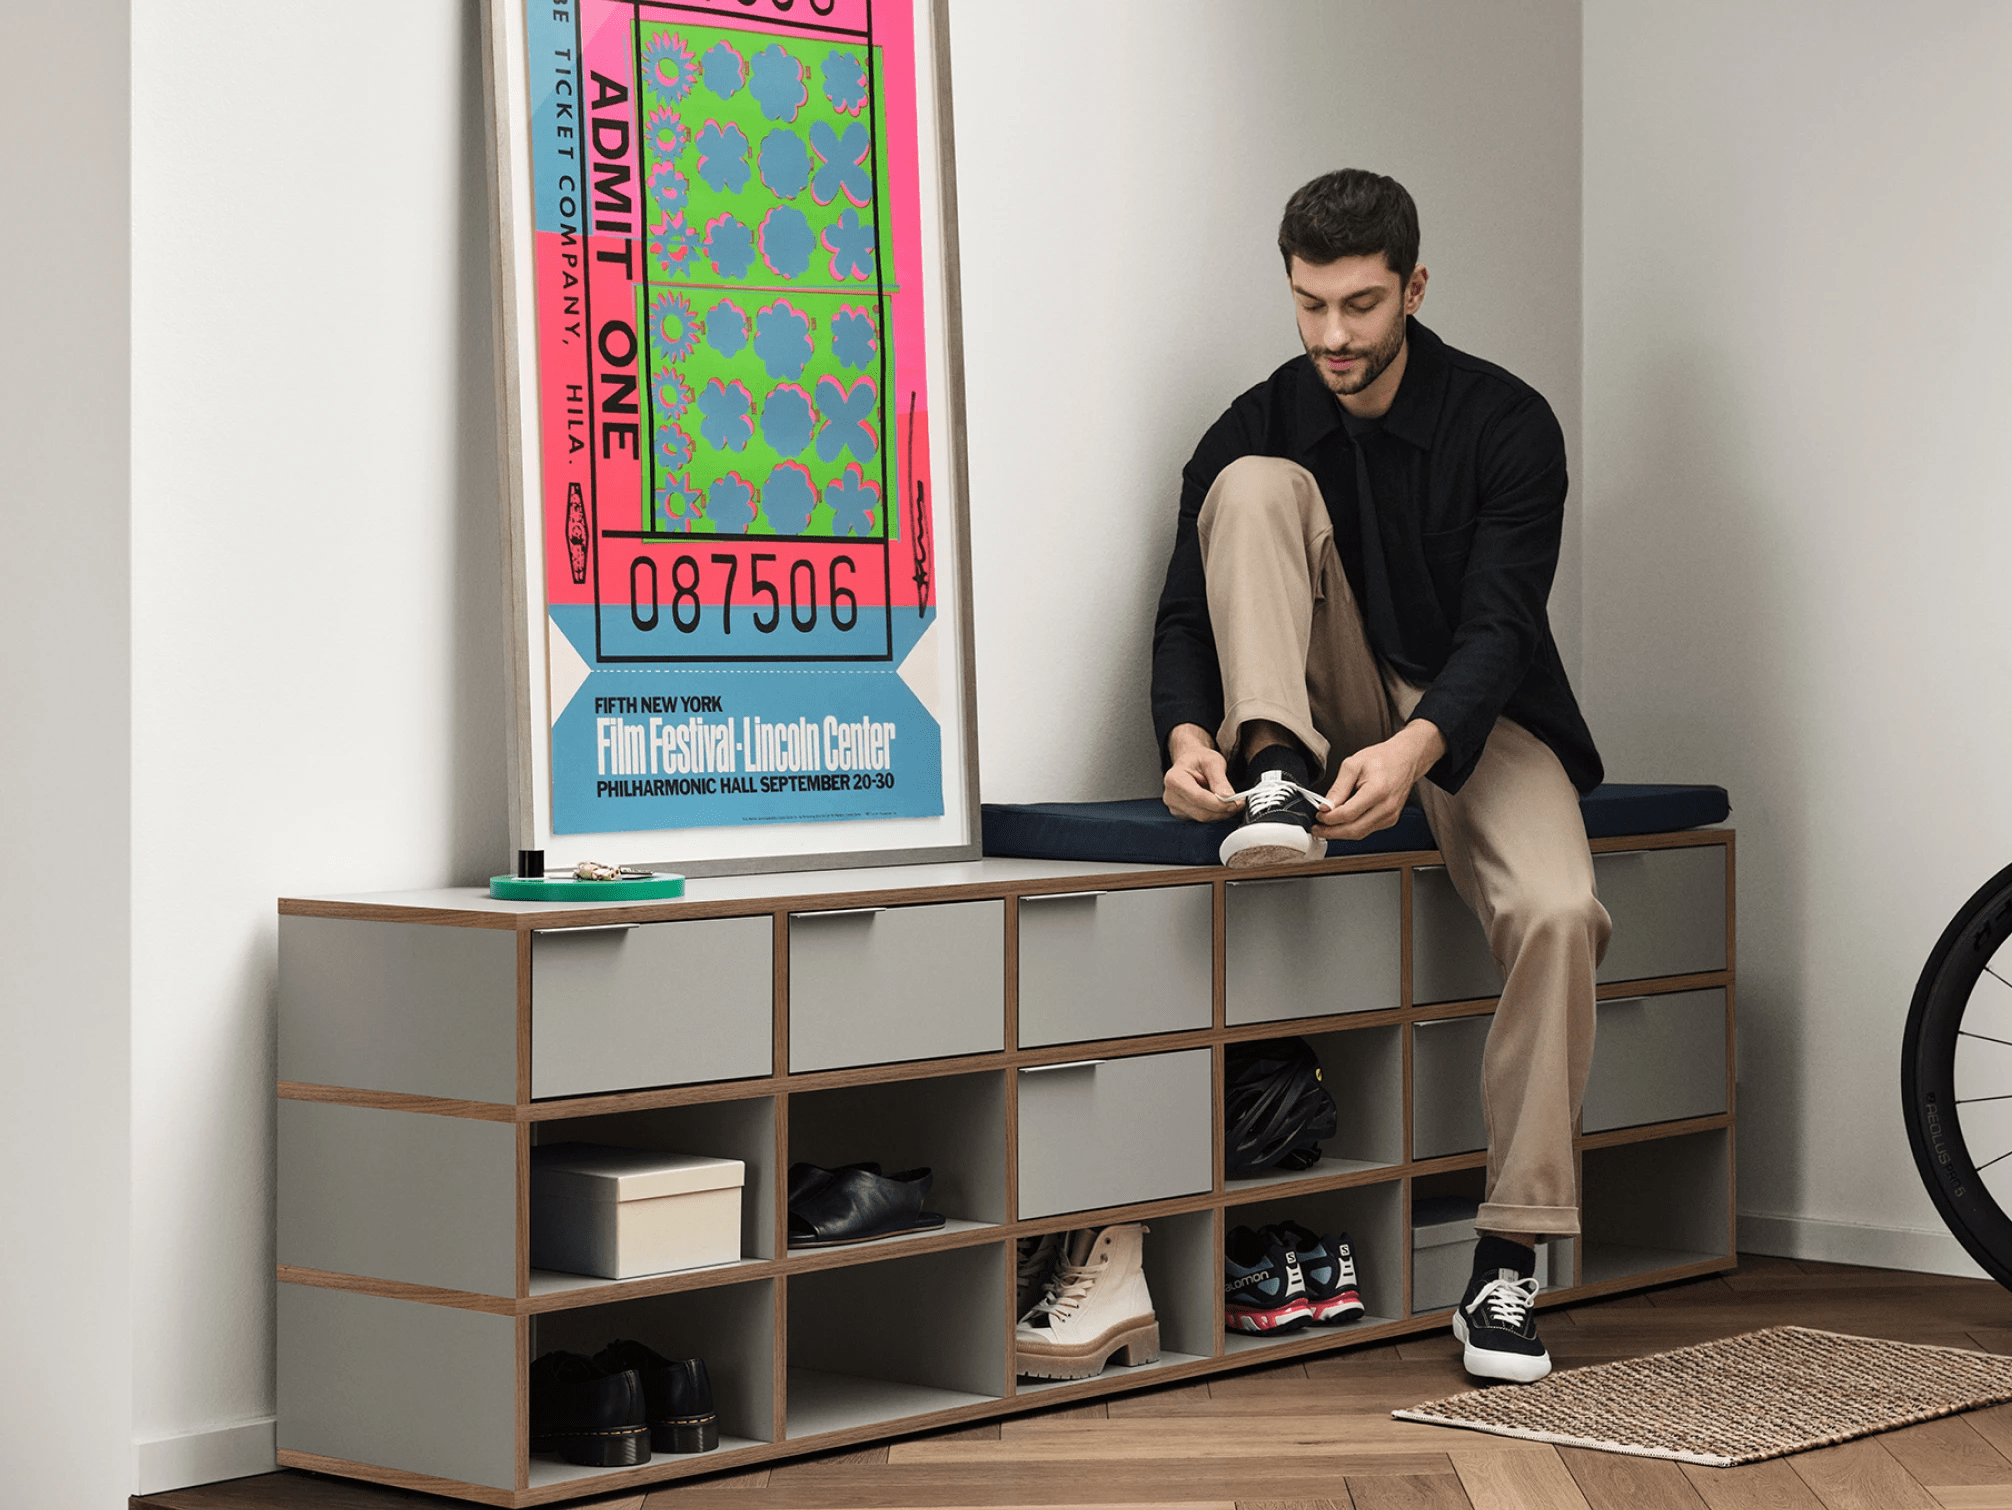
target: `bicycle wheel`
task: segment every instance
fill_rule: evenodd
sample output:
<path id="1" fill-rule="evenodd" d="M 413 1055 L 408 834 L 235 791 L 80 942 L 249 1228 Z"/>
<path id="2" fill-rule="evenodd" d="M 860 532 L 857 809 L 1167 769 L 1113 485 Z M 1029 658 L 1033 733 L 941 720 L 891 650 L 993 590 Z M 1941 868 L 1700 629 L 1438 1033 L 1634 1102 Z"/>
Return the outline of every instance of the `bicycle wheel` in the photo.
<path id="1" fill-rule="evenodd" d="M 2012 1203 L 2012 949 L 2003 948 L 2012 934 L 2012 865 L 1980 888 L 1950 922 L 1928 957 L 1914 993 L 1903 1042 L 1902 1081 L 1908 1134 L 1917 1167 L 1940 1215 L 1971 1256 L 2000 1283 L 2012 1289 L 2012 1220 L 2004 1208 Z"/>

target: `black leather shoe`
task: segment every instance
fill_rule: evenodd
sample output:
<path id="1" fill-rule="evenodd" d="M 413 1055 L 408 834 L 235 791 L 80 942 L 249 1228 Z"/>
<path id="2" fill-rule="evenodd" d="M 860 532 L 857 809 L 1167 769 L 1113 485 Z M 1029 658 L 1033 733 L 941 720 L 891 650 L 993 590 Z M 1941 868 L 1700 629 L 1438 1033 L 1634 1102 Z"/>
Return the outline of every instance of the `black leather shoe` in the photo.
<path id="1" fill-rule="evenodd" d="M 932 1183 L 932 1170 L 925 1167 L 883 1175 L 859 1167 L 832 1171 L 830 1178 L 790 1203 L 788 1245 L 792 1248 L 836 1246 L 940 1228 L 946 1221 L 945 1215 L 921 1210 Z"/>
<path id="2" fill-rule="evenodd" d="M 562 1351 L 544 1354 L 530 1368 L 530 1452 L 560 1454 L 571 1464 L 600 1467 L 637 1466 L 651 1460 L 651 1432 L 647 1423 L 643 1382 L 633 1368 L 608 1371 L 584 1355 Z"/>
<path id="3" fill-rule="evenodd" d="M 803 1162 L 792 1164 L 788 1170 L 787 1187 L 787 1206 L 793 1208 L 839 1173 L 857 1171 L 878 1175 L 882 1172 L 880 1163 L 869 1161 L 844 1166 L 838 1170 L 830 1169 Z"/>
<path id="4" fill-rule="evenodd" d="M 593 1362 L 605 1371 L 631 1370 L 640 1375 L 652 1448 L 660 1453 L 687 1454 L 715 1450 L 719 1441 L 718 1419 L 705 1363 L 701 1358 L 667 1359 L 643 1343 L 631 1340 L 616 1340 L 595 1355 Z"/>

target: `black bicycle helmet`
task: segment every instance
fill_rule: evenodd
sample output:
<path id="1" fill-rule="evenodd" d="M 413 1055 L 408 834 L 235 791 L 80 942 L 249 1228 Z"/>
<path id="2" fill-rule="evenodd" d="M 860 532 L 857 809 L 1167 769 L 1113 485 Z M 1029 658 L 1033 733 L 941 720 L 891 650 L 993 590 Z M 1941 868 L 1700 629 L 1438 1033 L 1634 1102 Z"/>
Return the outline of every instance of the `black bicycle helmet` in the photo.
<path id="1" fill-rule="evenodd" d="M 1306 1169 L 1319 1160 L 1321 1140 L 1336 1133 L 1338 1108 L 1322 1082 L 1319 1062 L 1311 1046 L 1303 1038 L 1291 1037 L 1230 1044 L 1226 1049 L 1225 1166 L 1228 1177 L 1240 1177 L 1271 1168 Z"/>

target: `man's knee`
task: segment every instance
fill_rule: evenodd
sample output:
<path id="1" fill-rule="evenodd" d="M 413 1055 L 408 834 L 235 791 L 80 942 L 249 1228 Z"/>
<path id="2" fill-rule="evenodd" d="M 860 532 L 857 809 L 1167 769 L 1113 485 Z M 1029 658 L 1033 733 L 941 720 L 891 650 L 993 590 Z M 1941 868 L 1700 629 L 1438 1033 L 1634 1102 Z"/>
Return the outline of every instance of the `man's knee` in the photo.
<path id="1" fill-rule="evenodd" d="M 1596 961 L 1604 952 L 1611 930 L 1610 917 L 1589 886 L 1546 886 L 1527 890 L 1497 912 L 1493 941 L 1499 962 L 1506 971 L 1523 948 L 1540 941 L 1569 949 L 1587 947 Z"/>
<path id="2" fill-rule="evenodd" d="M 1277 510 L 1297 515 L 1305 512 L 1310 499 L 1318 499 L 1318 484 L 1301 465 L 1283 458 L 1253 455 L 1240 457 L 1223 468 L 1211 488 L 1203 509 L 1204 518 L 1230 511 Z"/>

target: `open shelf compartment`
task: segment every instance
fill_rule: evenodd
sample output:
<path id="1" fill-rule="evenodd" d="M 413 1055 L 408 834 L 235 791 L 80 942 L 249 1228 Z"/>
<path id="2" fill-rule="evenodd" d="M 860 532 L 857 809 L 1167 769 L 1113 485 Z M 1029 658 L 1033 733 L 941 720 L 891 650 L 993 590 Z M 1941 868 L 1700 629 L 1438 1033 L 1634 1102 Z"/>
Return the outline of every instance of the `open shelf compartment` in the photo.
<path id="1" fill-rule="evenodd" d="M 1225 1210 L 1225 1241 L 1229 1229 L 1239 1225 L 1255 1228 L 1290 1219 L 1320 1235 L 1345 1234 L 1350 1244 L 1358 1276 L 1358 1288 L 1367 1313 L 1357 1321 L 1339 1326 L 1309 1327 L 1281 1334 L 1255 1335 L 1225 1330 L 1225 1352 L 1231 1355 L 1254 1353 L 1314 1337 L 1344 1342 L 1350 1333 L 1392 1322 L 1403 1316 L 1403 1185 L 1401 1180 L 1288 1195 L 1272 1195 Z"/>
<path id="2" fill-rule="evenodd" d="M 1582 1156 L 1583 1256 L 1580 1283 L 1591 1285 L 1732 1256 L 1729 1202 L 1729 1133 L 1721 1128 L 1701 1132 L 1585 1150 Z"/>
<path id="3" fill-rule="evenodd" d="M 1322 1142 L 1322 1156 L 1316 1164 L 1304 1170 L 1271 1169 L 1254 1175 L 1226 1179 L 1225 1189 L 1232 1198 L 1260 1196 L 1268 1187 L 1363 1173 L 1400 1165 L 1404 1156 L 1401 1026 L 1394 1024 L 1377 1027 L 1344 1029 L 1306 1036 L 1321 1064 L 1322 1081 L 1337 1105 L 1336 1134 Z"/>

